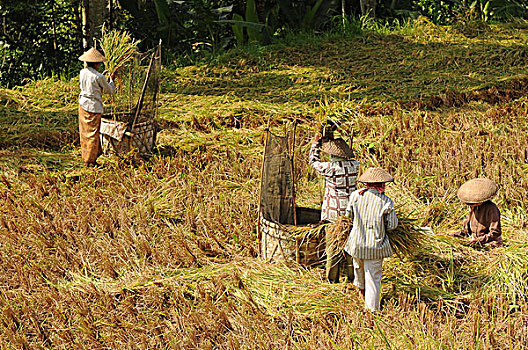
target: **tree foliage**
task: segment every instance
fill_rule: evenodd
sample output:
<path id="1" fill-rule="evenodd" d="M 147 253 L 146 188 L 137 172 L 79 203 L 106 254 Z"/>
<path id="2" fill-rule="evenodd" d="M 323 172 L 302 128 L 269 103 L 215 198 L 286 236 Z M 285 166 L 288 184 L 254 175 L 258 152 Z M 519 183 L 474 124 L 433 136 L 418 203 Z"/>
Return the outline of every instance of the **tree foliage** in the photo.
<path id="1" fill-rule="evenodd" d="M 332 19 L 338 16 L 361 16 L 361 0 L 111 0 L 112 8 L 111 14 L 105 21 L 109 28 L 120 28 L 132 33 L 134 38 L 141 41 L 142 49 L 152 47 L 163 39 L 164 57 L 210 55 L 237 44 L 252 42 L 267 44 L 276 36 L 293 31 L 323 31 L 331 27 Z M 82 52 L 81 0 L 0 0 L 0 85 L 18 85 L 28 78 L 32 79 L 53 74 L 67 74 L 80 68 L 76 59 Z M 406 18 L 425 15 L 438 24 L 448 24 L 468 19 L 486 22 L 509 19 L 513 17 L 528 17 L 528 3 L 520 0 L 377 0 L 375 16 Z"/>
<path id="2" fill-rule="evenodd" d="M 417 11 L 419 13 L 430 18 L 435 24 L 449 24 L 455 22 L 461 18 L 468 17 L 486 22 L 494 20 L 502 21 L 511 19 L 513 17 L 526 17 L 528 14 L 528 5 L 525 1 L 511 0 L 413 0 L 412 6 L 411 10 Z"/>
<path id="3" fill-rule="evenodd" d="M 0 51 L 1 55 L 0 64 L 0 85 L 6 85 L 19 83 L 25 78 L 32 78 L 65 72 L 77 58 L 82 49 L 80 16 L 78 0 L 1 0 L 0 5 Z"/>

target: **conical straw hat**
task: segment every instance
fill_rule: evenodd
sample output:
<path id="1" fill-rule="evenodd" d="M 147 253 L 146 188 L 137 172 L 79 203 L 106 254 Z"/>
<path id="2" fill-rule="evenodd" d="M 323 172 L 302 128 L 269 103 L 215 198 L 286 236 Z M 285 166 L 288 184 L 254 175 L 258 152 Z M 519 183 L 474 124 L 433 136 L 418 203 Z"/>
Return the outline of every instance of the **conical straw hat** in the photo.
<path id="1" fill-rule="evenodd" d="M 368 168 L 357 180 L 357 181 L 365 183 L 383 183 L 390 182 L 394 181 L 394 179 L 392 175 L 391 175 L 385 170 L 381 168 Z"/>
<path id="2" fill-rule="evenodd" d="M 344 139 L 340 138 L 333 139 L 322 143 L 321 150 L 326 153 L 330 155 L 339 157 L 349 159 L 353 158 L 354 156 L 352 149 L 348 145 Z"/>
<path id="3" fill-rule="evenodd" d="M 498 186 L 494 181 L 487 178 L 475 178 L 464 183 L 459 189 L 457 193 L 460 200 L 465 203 L 473 204 L 482 203 L 492 198 L 496 194 L 498 190 Z"/>
<path id="4" fill-rule="evenodd" d="M 96 62 L 94 63 L 101 62 L 105 62 L 107 61 L 106 57 L 102 54 L 96 49 L 92 48 L 82 54 L 79 58 L 80 61 L 89 62 Z"/>

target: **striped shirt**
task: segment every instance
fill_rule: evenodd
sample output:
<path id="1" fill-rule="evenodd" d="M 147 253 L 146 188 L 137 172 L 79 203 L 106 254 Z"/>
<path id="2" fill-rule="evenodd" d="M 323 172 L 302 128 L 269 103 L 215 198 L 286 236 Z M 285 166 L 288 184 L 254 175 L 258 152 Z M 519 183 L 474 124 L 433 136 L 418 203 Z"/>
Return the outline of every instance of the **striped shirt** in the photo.
<path id="1" fill-rule="evenodd" d="M 376 189 L 369 189 L 362 194 L 359 193 L 359 190 L 352 193 L 345 213 L 353 219 L 353 226 L 350 233 L 344 250 L 353 257 L 360 259 L 370 260 L 387 258 L 393 254 L 388 237 L 385 232 L 395 229 L 398 224 L 398 220 L 396 216 L 393 202 L 389 197 L 384 194 L 380 194 Z"/>
<path id="2" fill-rule="evenodd" d="M 343 160 L 327 162 L 320 161 L 320 143 L 313 143 L 310 150 L 309 163 L 320 175 L 324 176 L 326 181 L 325 190 L 322 206 L 321 215 L 321 220 L 336 221 L 338 217 L 345 214 L 346 209 L 349 197 L 352 192 L 356 190 L 356 180 L 359 168 L 359 163 L 355 160 Z"/>

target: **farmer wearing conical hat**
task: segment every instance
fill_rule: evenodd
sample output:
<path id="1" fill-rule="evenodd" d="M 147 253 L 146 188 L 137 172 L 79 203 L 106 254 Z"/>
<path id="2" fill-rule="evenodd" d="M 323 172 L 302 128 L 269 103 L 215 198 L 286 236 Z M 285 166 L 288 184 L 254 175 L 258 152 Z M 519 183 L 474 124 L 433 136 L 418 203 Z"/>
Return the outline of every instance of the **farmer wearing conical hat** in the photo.
<path id="1" fill-rule="evenodd" d="M 104 75 L 98 72 L 97 70 L 101 62 L 105 62 L 106 58 L 96 48 L 92 48 L 79 57 L 80 60 L 85 62 L 85 68 L 80 71 L 80 86 L 81 92 L 79 96 L 79 127 L 82 157 L 86 166 L 93 166 L 97 165 L 96 161 L 101 152 L 99 132 L 103 108 L 102 93 L 114 94 L 115 90 L 112 76 L 107 80 Z"/>
<path id="2" fill-rule="evenodd" d="M 453 236 L 470 236 L 469 245 L 487 244 L 494 246 L 498 246 L 502 245 L 502 241 L 500 217 L 500 212 L 497 206 L 490 199 L 497 193 L 498 187 L 495 182 L 487 178 L 475 178 L 464 183 L 459 189 L 457 193 L 459 199 L 470 207 L 470 211 L 467 217 L 462 224 L 462 229 Z"/>
<path id="3" fill-rule="evenodd" d="M 355 276 L 354 285 L 358 287 L 365 300 L 365 309 L 373 311 L 379 310 L 381 290 L 382 267 L 383 259 L 391 256 L 393 252 L 386 232 L 395 229 L 398 223 L 393 202 L 385 193 L 385 186 L 387 182 L 391 182 L 395 179 L 388 172 L 381 168 L 368 168 L 357 180 L 364 183 L 366 187 L 355 191 L 351 194 L 345 214 L 353 219 L 353 225 L 344 249 L 353 259 L 354 272 Z"/>
<path id="4" fill-rule="evenodd" d="M 326 182 L 322 206 L 321 216 L 321 220 L 333 222 L 340 216 L 345 214 L 349 196 L 356 188 L 356 180 L 359 167 L 359 163 L 354 159 L 354 155 L 352 150 L 342 138 L 334 138 L 331 136 L 320 137 L 322 136 L 317 134 L 312 143 L 309 158 L 309 163 L 320 175 L 324 176 Z M 341 265 L 345 264 L 345 274 L 349 280 L 353 280 L 353 272 L 351 264 L 351 258 L 346 256 L 342 250 L 336 248 L 329 244 L 329 236 L 326 240 L 326 252 L 327 256 L 326 269 L 326 275 L 329 281 L 333 283 L 339 282 L 339 278 Z M 327 162 L 321 161 L 320 156 L 321 151 L 330 155 L 331 160 Z"/>

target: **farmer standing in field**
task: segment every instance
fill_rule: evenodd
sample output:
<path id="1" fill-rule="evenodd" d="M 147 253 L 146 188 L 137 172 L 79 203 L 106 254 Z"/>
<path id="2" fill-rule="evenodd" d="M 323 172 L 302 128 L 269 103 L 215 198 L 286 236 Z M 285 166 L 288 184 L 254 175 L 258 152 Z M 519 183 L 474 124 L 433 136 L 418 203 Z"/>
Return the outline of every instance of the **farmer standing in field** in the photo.
<path id="1" fill-rule="evenodd" d="M 345 214 L 347 204 L 350 193 L 356 190 L 356 180 L 359 168 L 359 163 L 354 159 L 354 155 L 352 150 L 342 138 L 338 138 L 334 139 L 332 135 L 323 137 L 319 133 L 314 138 L 312 142 L 309 158 L 309 163 L 320 175 L 324 176 L 326 182 L 321 214 L 321 220 L 326 221 L 335 222 L 340 216 Z M 351 282 L 353 278 L 353 270 L 351 258 L 340 249 L 336 248 L 330 244 L 330 237 L 326 238 L 326 252 L 327 256 L 326 267 L 326 277 L 332 283 L 338 283 L 340 275 L 341 265 L 344 265 L 346 278 Z M 320 152 L 322 151 L 330 155 L 332 161 L 326 162 L 320 161 Z"/>
<path id="2" fill-rule="evenodd" d="M 355 191 L 351 194 L 346 211 L 346 215 L 353 219 L 353 225 L 344 249 L 353 259 L 353 263 L 355 276 L 354 285 L 358 287 L 365 300 L 365 309 L 372 311 L 378 311 L 380 306 L 382 267 L 383 259 L 390 257 L 393 253 L 386 231 L 390 231 L 396 228 L 398 223 L 393 202 L 385 193 L 386 182 L 391 182 L 395 179 L 388 172 L 381 168 L 368 168 L 357 180 L 364 183 L 366 187 Z"/>
<path id="3" fill-rule="evenodd" d="M 490 199 L 498 192 L 498 185 L 493 181 L 487 178 L 477 178 L 468 181 L 461 186 L 457 193 L 459 199 L 470 207 L 470 213 L 463 222 L 461 230 L 453 234 L 453 236 L 471 236 L 469 243 L 471 245 L 487 244 L 491 246 L 502 246 L 502 241 L 500 217 L 500 212 L 498 208 Z"/>
<path id="4" fill-rule="evenodd" d="M 96 166 L 98 156 L 102 153 L 100 143 L 99 131 L 101 122 L 101 116 L 103 112 L 103 108 L 102 93 L 114 94 L 115 88 L 113 81 L 113 76 L 111 75 L 108 82 L 105 76 L 97 71 L 101 62 L 105 62 L 106 58 L 96 48 L 92 48 L 79 57 L 80 60 L 85 62 L 85 68 L 80 71 L 80 86 L 81 92 L 79 96 L 79 127 L 82 157 L 86 166 Z"/>

